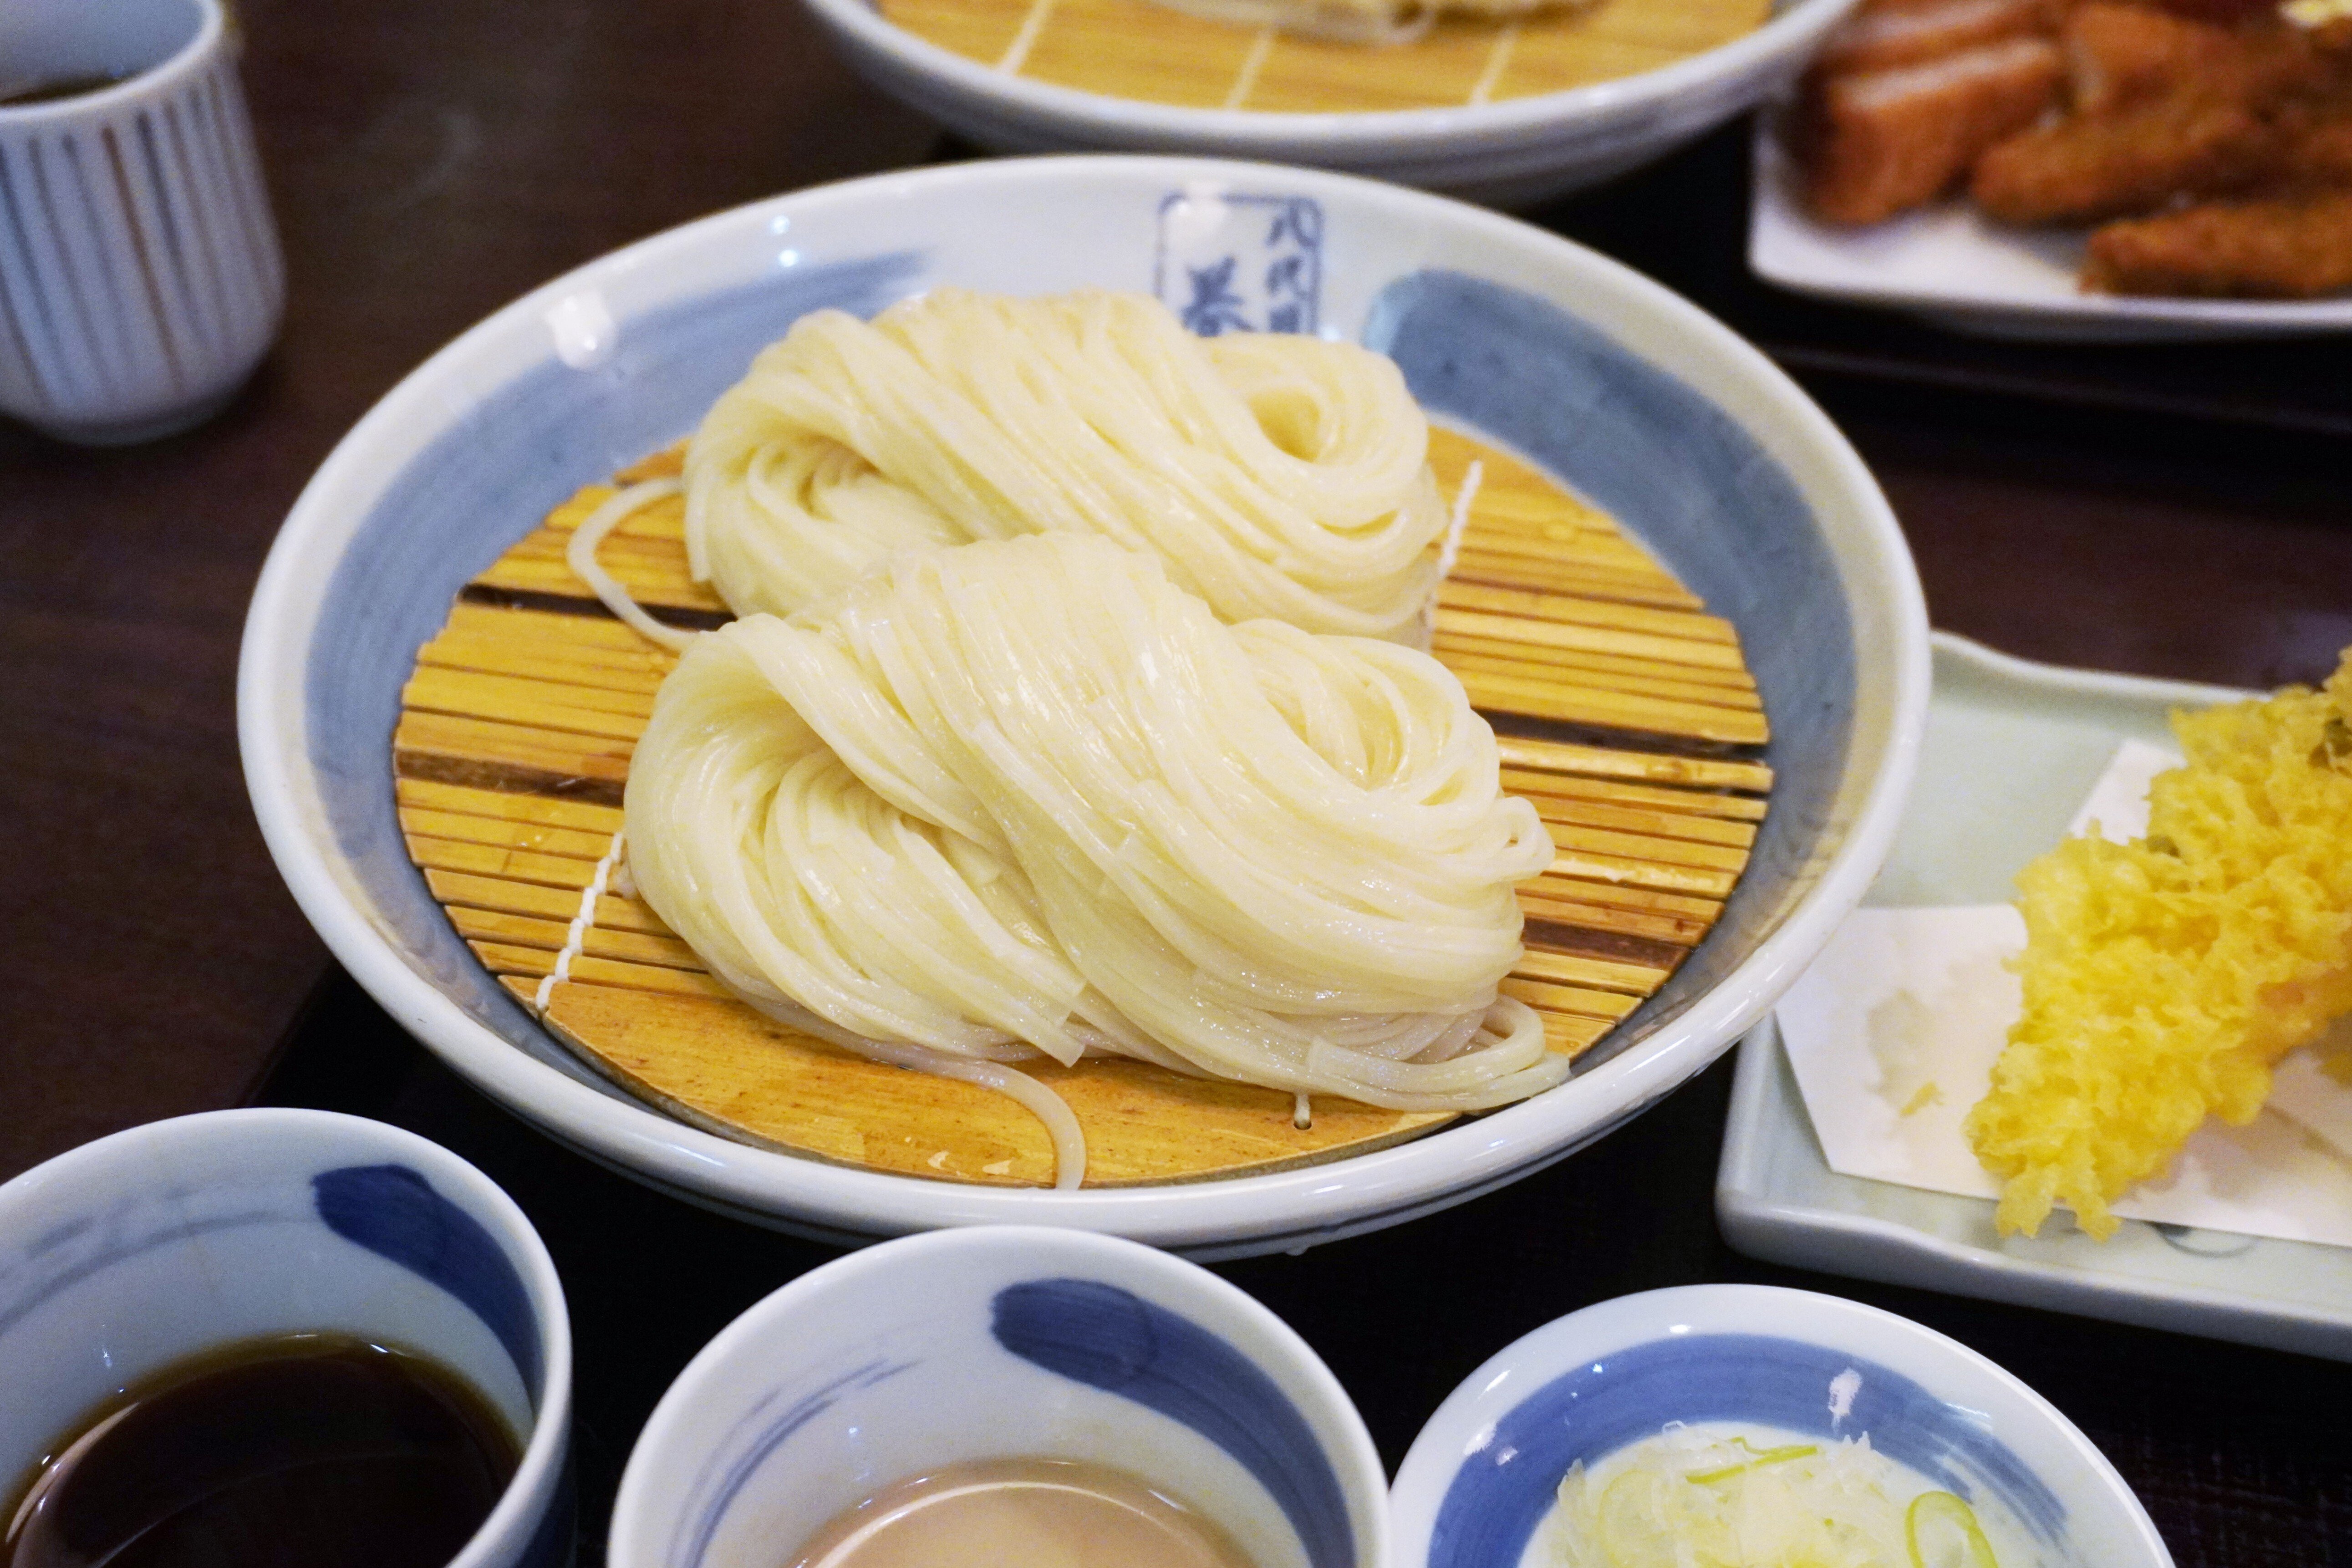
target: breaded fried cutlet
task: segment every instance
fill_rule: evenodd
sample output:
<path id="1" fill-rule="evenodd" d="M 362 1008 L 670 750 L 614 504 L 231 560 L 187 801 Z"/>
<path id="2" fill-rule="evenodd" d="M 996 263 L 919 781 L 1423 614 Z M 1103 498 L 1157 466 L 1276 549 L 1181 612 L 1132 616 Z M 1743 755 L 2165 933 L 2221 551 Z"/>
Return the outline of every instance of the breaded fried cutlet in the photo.
<path id="1" fill-rule="evenodd" d="M 2150 210 L 2180 195 L 2221 195 L 2242 187 L 2272 168 L 2280 139 L 2264 119 L 2241 103 L 2210 100 L 2200 94 L 2174 94 L 2105 115 L 2081 116 L 2025 132 L 1992 146 L 1975 164 L 1969 193 L 1987 215 L 2000 221 L 2024 226 L 2089 221 Z"/>
<path id="2" fill-rule="evenodd" d="M 2304 185 L 2352 187 L 2352 109 L 2341 113 L 2300 123 L 2294 128 L 2281 156 L 2281 173 L 2284 179 Z"/>
<path id="3" fill-rule="evenodd" d="M 1861 5 L 1828 35 L 1815 65 L 1824 75 L 1882 69 L 1919 63 L 1964 49 L 2018 37 L 2046 36 L 2055 29 L 2063 0 L 1877 0 Z"/>
<path id="4" fill-rule="evenodd" d="M 2352 188 L 2201 205 L 2147 218 L 2113 222 L 2094 232 L 2089 242 L 2083 285 L 2089 289 L 2118 294 L 2292 299 L 2315 297 L 2352 288 Z"/>
<path id="5" fill-rule="evenodd" d="M 2236 45 L 2229 30 L 2117 0 L 2090 0 L 2066 16 L 2059 39 L 2068 67 L 2071 104 L 2079 114 L 2105 114 L 2129 104 L 2179 92 Z"/>
<path id="6" fill-rule="evenodd" d="M 2227 54 L 2217 57 L 2211 68 L 2212 90 L 2233 92 L 2241 101 L 2265 111 L 2292 96 L 2326 90 L 2336 76 L 2336 63 L 2318 47 L 2315 35 L 2305 29 L 2270 23 L 2240 27 L 2231 34 L 2236 47 Z"/>
<path id="7" fill-rule="evenodd" d="M 1924 64 L 1837 76 L 1818 83 L 1805 116 L 1809 203 L 1819 217 L 1840 224 L 1869 224 L 1935 198 L 1958 180 L 1984 150 L 2036 121 L 2055 100 L 2063 69 L 2056 46 L 2041 37 L 2024 37 L 1968 49 Z"/>

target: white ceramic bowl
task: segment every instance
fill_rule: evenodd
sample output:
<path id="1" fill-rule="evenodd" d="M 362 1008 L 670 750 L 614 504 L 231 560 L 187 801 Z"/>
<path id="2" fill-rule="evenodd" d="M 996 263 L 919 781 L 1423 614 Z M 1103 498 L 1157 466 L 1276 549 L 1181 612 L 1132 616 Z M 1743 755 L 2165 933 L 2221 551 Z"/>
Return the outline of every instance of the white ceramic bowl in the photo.
<path id="1" fill-rule="evenodd" d="M 758 203 L 642 242 L 557 280 L 469 331 L 384 397 L 328 458 L 287 520 L 255 594 L 240 665 L 240 740 L 257 816 L 284 876 L 336 955 L 391 1014 L 485 1092 L 592 1157 L 709 1206 L 835 1240 L 984 1222 L 1072 1225 L 1217 1255 L 1303 1247 L 1454 1203 L 1538 1169 L 1631 1117 L 1707 1064 L 1761 1016 L 1858 900 L 1893 838 L 1924 720 L 1928 669 L 1923 602 L 1901 534 L 1868 472 L 1823 415 L 1764 357 L 1689 304 L 1617 264 L 1521 224 L 1450 201 L 1325 173 L 1186 160 L 1101 157 L 984 163 L 877 177 Z M 1092 285 L 1160 291 L 1181 312 L 1201 273 L 1263 277 L 1304 279 L 1286 299 L 1240 301 L 1250 326 L 1285 319 L 1391 353 L 1424 405 L 1529 456 L 1615 513 L 1738 631 L 1773 727 L 1774 801 L 1740 886 L 1714 932 L 1654 998 L 1549 1094 L 1410 1143 L 1333 1163 L 1223 1182 L 1069 1193 L 971 1186 L 854 1170 L 734 1143 L 674 1121 L 608 1085 L 541 1030 L 472 958 L 406 858 L 394 805 L 389 739 L 416 647 L 441 626 L 454 593 L 576 489 L 687 433 L 756 350 L 809 309 L 835 304 L 864 311 L 940 283 L 1027 293 Z"/>
<path id="2" fill-rule="evenodd" d="M 303 1332 L 343 1333 L 425 1354 L 464 1377 L 524 1441 L 521 1460 L 504 1494 L 449 1568 L 560 1568 L 572 1561 L 573 1510 L 566 1475 L 572 1348 L 562 1289 L 541 1240 L 513 1200 L 462 1159 L 412 1133 L 356 1117 L 288 1108 L 205 1113 L 142 1126 L 82 1145 L 0 1185 L 0 1476 L 23 1477 L 86 1414 L 131 1384 L 217 1345 Z"/>
<path id="3" fill-rule="evenodd" d="M 1104 1464 L 1164 1489 L 1221 1526 L 1257 1568 L 1376 1568 L 1385 1561 L 1385 1476 L 1368 1433 L 1344 1390 L 1303 1340 L 1248 1295 L 1193 1265 L 1134 1243 L 1065 1230 L 995 1226 L 901 1239 L 842 1258 L 782 1288 L 740 1315 L 681 1372 L 641 1432 L 618 1489 L 606 1561 L 614 1568 L 714 1568 L 777 1563 L 833 1517 L 894 1483 L 947 1464 L 1028 1457 Z"/>
<path id="4" fill-rule="evenodd" d="M 1393 1487 L 1391 1517 L 1395 1568 L 1517 1568 L 1571 1462 L 1593 1462 L 1675 1422 L 1741 1422 L 1838 1439 L 1868 1434 L 1874 1448 L 1979 1505 L 1990 1497 L 2024 1527 L 2045 1568 L 2170 1568 L 2172 1558 L 2136 1496 L 2097 1448 L 2062 1414 L 2012 1374 L 1958 1342 L 1896 1315 L 1838 1298 L 1771 1287 L 1713 1284 L 1657 1290 L 1609 1300 L 1559 1319 L 1516 1342 L 1473 1373 L 1439 1408 L 1411 1447 Z"/>
<path id="5" fill-rule="evenodd" d="M 1655 159 L 1764 100 L 1795 78 L 1824 34 L 1854 0 L 1780 0 L 1768 25 L 1740 39 L 1655 70 L 1609 81 L 1481 105 L 1355 113 L 1276 113 L 1161 105 L 1051 85 L 996 70 L 955 54 L 886 21 L 871 0 L 804 0 L 859 72 L 880 88 L 982 145 L 999 152 L 1135 151 L 1270 159 L 1354 173 L 1506 205 L 1521 205 L 1582 188 Z"/>

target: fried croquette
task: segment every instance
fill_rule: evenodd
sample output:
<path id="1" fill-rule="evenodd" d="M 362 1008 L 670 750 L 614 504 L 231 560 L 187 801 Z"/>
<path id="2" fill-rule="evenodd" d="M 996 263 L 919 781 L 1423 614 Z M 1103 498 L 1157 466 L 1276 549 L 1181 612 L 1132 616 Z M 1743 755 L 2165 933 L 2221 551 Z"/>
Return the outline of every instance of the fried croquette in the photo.
<path id="1" fill-rule="evenodd" d="M 2304 183 L 2352 187 L 2352 114 L 2303 127 L 2292 139 L 2283 159 L 2284 173 L 2291 179 Z"/>
<path id="2" fill-rule="evenodd" d="M 1807 196 L 1814 212 L 1827 221 L 1846 224 L 1874 223 L 1938 196 L 1964 175 L 1981 152 L 2038 119 L 2055 100 L 2063 69 L 2056 47 L 2046 39 L 2029 37 L 1965 50 L 1923 65 L 1837 76 L 1821 84 L 1810 109 Z"/>
<path id="3" fill-rule="evenodd" d="M 1993 1070 L 1990 1093 L 1968 1114 L 1965 1131 L 1984 1166 L 2006 1183 L 1996 1217 L 2000 1231 L 2034 1233 L 2056 1203 L 2070 1206 L 2083 1230 L 2104 1238 L 2117 1226 L 2108 1205 L 2133 1184 L 2160 1172 L 2209 1114 L 2242 1125 L 2260 1111 L 2278 1058 L 2352 1010 L 2352 649 L 2321 691 L 2292 688 L 2273 698 L 2172 717 L 2188 763 L 2153 781 L 2147 836 L 2126 846 L 2095 837 L 2069 839 L 2018 878 L 2028 945 L 2016 962 L 2024 1007 Z"/>
<path id="4" fill-rule="evenodd" d="M 2279 176 L 2284 184 L 2300 187 L 2352 186 L 2352 90 L 2330 98 L 2299 104 L 2279 119 L 2284 142 L 2279 161 Z"/>
<path id="5" fill-rule="evenodd" d="M 2091 237 L 2083 287 L 2116 293 L 2298 298 L 2350 289 L 2335 192 L 2352 190 L 2352 0 L 2289 0 L 2287 11 L 2324 5 L 2327 15 L 2284 20 L 2276 0 L 1869 0 L 1833 34 L 1790 126 L 1808 205 L 1825 222 L 1864 226 L 1935 200 L 1959 183 L 1987 218 L 2016 226 L 2112 224 Z M 2053 48 L 2062 91 L 2052 89 Z"/>
<path id="6" fill-rule="evenodd" d="M 2352 189 L 2336 189 L 2197 206 L 2153 217 L 2113 222 L 2095 231 L 2089 239 L 2083 279 L 2084 289 L 2116 294 L 2288 299 L 2312 298 L 2352 288 Z"/>
<path id="7" fill-rule="evenodd" d="M 2077 114 L 2106 114 L 2129 104 L 2179 92 L 2221 55 L 2233 50 L 2234 39 L 2227 30 L 2137 5 L 2091 0 L 2068 15 L 2059 35 L 2068 70 L 2071 102 Z"/>
<path id="8" fill-rule="evenodd" d="M 1919 63 L 1965 49 L 2017 37 L 2046 36 L 2053 29 L 2060 11 L 2059 0 L 1879 0 L 1860 6 L 1827 36 L 1815 68 L 1825 74 L 1876 70 Z"/>
<path id="9" fill-rule="evenodd" d="M 1975 163 L 1969 193 L 1988 216 L 2022 226 L 2085 222 L 2150 210 L 2181 195 L 2211 195 L 2241 189 L 2265 173 L 2275 160 L 2279 140 L 2268 122 L 2242 103 L 2211 100 L 2201 94 L 2178 94 L 2136 105 L 2109 115 L 2076 117 L 2021 132 L 1990 148 Z"/>

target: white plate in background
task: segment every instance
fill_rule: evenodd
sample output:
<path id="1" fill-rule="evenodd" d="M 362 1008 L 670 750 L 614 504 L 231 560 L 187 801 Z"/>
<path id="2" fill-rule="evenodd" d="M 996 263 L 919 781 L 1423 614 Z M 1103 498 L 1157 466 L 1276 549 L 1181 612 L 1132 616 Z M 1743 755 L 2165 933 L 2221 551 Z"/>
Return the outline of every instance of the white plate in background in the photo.
<path id="1" fill-rule="evenodd" d="M 1835 1173 L 1826 1163 L 1772 1022 L 1742 1042 L 1716 1198 L 1724 1236 L 1741 1253 L 1783 1264 L 2352 1361 L 2352 1249 L 2125 1220 L 2111 1240 L 2098 1243 L 2060 1218 L 2037 1237 L 1996 1235 L 1993 1203 Z M 1913 795 L 1895 847 L 1864 905 L 1900 906 L 2008 901 L 2015 873 L 2064 834 L 2069 816 L 2122 739 L 2168 742 L 2168 710 L 2242 698 L 2236 690 L 2076 670 L 2017 660 L 1939 631 L 1927 731 Z"/>
<path id="2" fill-rule="evenodd" d="M 1771 19 L 1750 34 L 1654 69 L 1550 92 L 1472 104 L 1362 112 L 1274 112 L 1161 104 L 1057 85 L 967 59 L 885 19 L 877 0 L 802 0 L 854 68 L 870 82 L 993 152 L 1017 153 L 1103 150 L 1250 158 L 1335 169 L 1516 209 L 1576 191 L 1656 160 L 1786 88 L 1853 0 L 1773 0 Z"/>
<path id="3" fill-rule="evenodd" d="M 2139 298 L 2083 293 L 2076 282 L 2087 230 L 2078 227 L 2030 230 L 1992 224 L 1962 201 L 1948 201 L 1872 226 L 1855 227 L 1821 223 L 1806 213 L 1796 187 L 1794 161 L 1780 132 L 1780 116 L 1759 117 L 1754 141 L 1754 177 L 1748 242 L 1750 269 L 1767 281 L 1792 291 L 1842 302 L 1899 309 L 1944 328 L 1982 335 L 2047 341 L 2171 341 L 2352 331 L 2352 295 L 2298 301 Z"/>

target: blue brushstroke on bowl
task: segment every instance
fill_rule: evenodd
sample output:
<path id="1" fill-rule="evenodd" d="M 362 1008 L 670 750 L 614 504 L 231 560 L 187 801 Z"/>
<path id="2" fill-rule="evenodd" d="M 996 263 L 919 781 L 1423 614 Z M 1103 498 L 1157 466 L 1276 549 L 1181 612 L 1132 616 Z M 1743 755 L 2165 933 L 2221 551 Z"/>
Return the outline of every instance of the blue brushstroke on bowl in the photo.
<path id="1" fill-rule="evenodd" d="M 1367 317 L 1364 342 L 1393 357 L 1423 407 L 1510 447 L 1618 520 L 1737 632 L 1772 728 L 1765 759 L 1776 769 L 1771 802 L 1743 877 L 1711 934 L 1659 992 L 1577 1063 L 1587 1071 L 1670 1024 L 1728 975 L 1817 880 L 1833 851 L 1832 809 L 1844 768 L 1857 683 L 1854 632 L 1829 544 L 1796 482 L 1744 427 L 1700 390 L 1619 344 L 1601 328 L 1538 297 L 1458 272 L 1430 269 L 1395 280 L 1379 293 Z"/>
<path id="2" fill-rule="evenodd" d="M 1658 1434 L 1667 1423 L 1746 1422 L 1835 1440 L 1867 1435 L 1874 1449 L 1970 1501 L 1988 1490 L 2043 1542 L 2055 1545 L 2063 1540 L 2067 1510 L 2054 1493 L 1970 1411 L 1942 1399 L 1903 1373 L 1833 1348 L 1770 1335 L 1706 1335 L 1656 1341 L 1614 1352 L 1543 1384 L 1509 1410 L 1465 1459 L 1443 1498 L 1432 1531 L 1426 1568 L 1515 1568 L 1556 1497 L 1558 1483 L 1574 1462 L 1591 1464 L 1621 1447 Z M 1862 1380 L 1844 1417 L 1832 1418 L 1829 1385 L 1849 1370 Z"/>
<path id="3" fill-rule="evenodd" d="M 408 858 L 397 819 L 388 753 L 401 692 L 419 647 L 442 626 L 455 595 L 569 495 L 691 432 L 718 395 L 741 376 L 753 354 L 809 311 L 832 307 L 868 315 L 916 288 L 927 266 L 923 252 L 908 251 L 793 268 L 758 284 L 691 300 L 622 321 L 612 356 L 593 369 L 572 369 L 555 358 L 551 337 L 544 362 L 487 394 L 408 462 L 384 490 L 336 566 L 312 637 L 306 668 L 307 745 L 330 826 L 380 926 L 420 973 L 482 1025 L 531 1056 L 617 1098 L 625 1098 L 551 1039 L 464 946 Z"/>
<path id="4" fill-rule="evenodd" d="M 1194 1430 L 1229 1454 L 1265 1486 L 1297 1531 L 1312 1568 L 1355 1568 L 1354 1537 L 1339 1480 L 1304 1415 L 1266 1373 L 1230 1342 L 1183 1317 L 1108 1282 L 1055 1278 L 1013 1284 L 998 1292 L 992 1302 L 992 1331 L 999 1343 L 1013 1354 L 1049 1372 L 1141 1404 Z"/>
<path id="5" fill-rule="evenodd" d="M 68 1221 L 0 1256 L 0 1337 L 67 1290 L 148 1252 L 252 1226 L 284 1224 L 289 1216 L 282 1208 L 270 1205 L 199 1220 L 188 1216 L 198 1193 L 177 1187 L 116 1201 L 101 1218 Z"/>
<path id="6" fill-rule="evenodd" d="M 715 1479 L 706 1476 L 697 1485 L 709 1494 L 699 1507 L 682 1516 L 680 1533 L 669 1558 L 677 1568 L 699 1568 L 720 1525 L 741 1489 L 775 1450 L 835 1405 L 845 1394 L 879 1384 L 921 1363 L 914 1361 L 877 1361 L 861 1364 L 791 1400 L 781 1413 L 770 1417 L 763 1414 L 779 1395 L 771 1394 L 752 1408 L 752 1419 L 760 1424 L 749 1443 L 736 1448 L 732 1439 L 720 1451 L 729 1457 Z"/>
<path id="7" fill-rule="evenodd" d="M 535 1406 L 543 1396 L 543 1352 L 538 1324 L 521 1276 L 494 1237 L 470 1215 L 436 1191 L 421 1173 L 402 1163 L 333 1168 L 312 1176 L 313 1202 L 320 1221 L 341 1237 L 436 1284 L 467 1305 L 488 1328 L 509 1356 Z"/>

